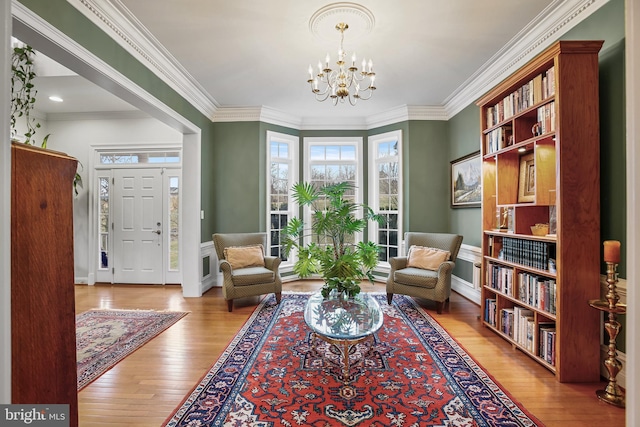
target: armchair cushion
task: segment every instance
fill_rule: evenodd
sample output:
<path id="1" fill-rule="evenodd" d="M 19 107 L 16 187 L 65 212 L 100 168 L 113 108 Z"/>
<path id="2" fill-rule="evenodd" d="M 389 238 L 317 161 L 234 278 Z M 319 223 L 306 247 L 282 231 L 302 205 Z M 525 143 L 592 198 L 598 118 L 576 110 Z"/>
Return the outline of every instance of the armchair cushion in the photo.
<path id="1" fill-rule="evenodd" d="M 436 248 L 412 245 L 409 250 L 407 263 L 407 267 L 413 267 L 428 270 L 438 270 L 441 264 L 450 259 L 450 252 Z"/>
<path id="2" fill-rule="evenodd" d="M 234 269 L 231 274 L 234 285 L 238 286 L 255 285 L 275 282 L 276 278 L 275 272 L 264 267 L 258 266 L 244 268 Z"/>
<path id="3" fill-rule="evenodd" d="M 438 282 L 438 271 L 412 267 L 407 267 L 393 272 L 393 280 L 397 283 L 412 286 L 423 287 L 429 289 L 434 289 Z"/>
<path id="4" fill-rule="evenodd" d="M 225 258 L 231 265 L 232 269 L 239 269 L 249 267 L 264 267 L 264 250 L 262 245 L 250 245 L 246 246 L 228 247 L 224 249 L 224 254 Z"/>

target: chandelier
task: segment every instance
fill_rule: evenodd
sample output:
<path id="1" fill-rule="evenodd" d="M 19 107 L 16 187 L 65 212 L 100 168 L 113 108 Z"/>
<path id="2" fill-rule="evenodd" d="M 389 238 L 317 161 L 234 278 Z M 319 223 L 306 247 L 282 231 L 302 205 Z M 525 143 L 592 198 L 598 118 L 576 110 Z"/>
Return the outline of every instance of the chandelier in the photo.
<path id="1" fill-rule="evenodd" d="M 330 98 L 335 106 L 339 101 L 343 103 L 348 100 L 351 105 L 355 105 L 358 99 L 366 100 L 370 99 L 375 89 L 375 74 L 372 60 L 367 61 L 363 58 L 360 72 L 356 66 L 356 56 L 354 52 L 351 57 L 351 64 L 347 65 L 345 59 L 347 55 L 343 47 L 344 33 L 348 28 L 348 24 L 340 22 L 334 27 L 341 33 L 340 46 L 336 63 L 337 69 L 330 69 L 330 54 L 326 56 L 324 65 L 319 60 L 317 73 L 314 78 L 314 70 L 310 64 L 308 71 L 309 75 L 308 81 L 317 101 L 322 102 Z"/>

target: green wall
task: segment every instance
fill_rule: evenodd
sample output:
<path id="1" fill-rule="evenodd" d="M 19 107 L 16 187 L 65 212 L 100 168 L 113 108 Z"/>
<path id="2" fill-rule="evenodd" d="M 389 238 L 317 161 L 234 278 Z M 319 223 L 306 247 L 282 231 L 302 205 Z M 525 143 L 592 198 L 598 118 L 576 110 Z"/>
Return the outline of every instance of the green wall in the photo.
<path id="1" fill-rule="evenodd" d="M 474 104 L 467 107 L 451 119 L 448 123 L 449 127 L 450 161 L 457 159 L 480 150 L 480 115 L 479 108 Z M 464 243 L 473 246 L 479 247 L 481 244 L 482 227 L 481 222 L 481 207 L 476 207 L 472 208 L 449 208 L 450 222 L 450 231 L 464 236 Z"/>

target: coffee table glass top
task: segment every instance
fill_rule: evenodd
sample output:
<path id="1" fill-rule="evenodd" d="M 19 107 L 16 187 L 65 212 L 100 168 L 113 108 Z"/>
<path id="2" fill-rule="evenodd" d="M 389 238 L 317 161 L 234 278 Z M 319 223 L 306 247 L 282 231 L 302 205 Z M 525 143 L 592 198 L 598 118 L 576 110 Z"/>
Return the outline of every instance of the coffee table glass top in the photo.
<path id="1" fill-rule="evenodd" d="M 354 340 L 371 335 L 379 330 L 383 322 L 383 313 L 377 301 L 367 293 L 362 293 L 351 299 L 347 299 L 336 295 L 330 295 L 326 300 L 319 292 L 310 297 L 305 307 L 304 318 L 307 325 L 316 333 L 326 337 L 341 340 Z"/>

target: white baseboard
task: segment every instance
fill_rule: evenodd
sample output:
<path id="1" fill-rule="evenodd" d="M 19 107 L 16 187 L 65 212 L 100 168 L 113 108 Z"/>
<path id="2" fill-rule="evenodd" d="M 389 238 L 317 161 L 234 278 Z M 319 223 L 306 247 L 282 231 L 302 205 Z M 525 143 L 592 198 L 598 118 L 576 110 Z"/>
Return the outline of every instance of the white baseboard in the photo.
<path id="1" fill-rule="evenodd" d="M 481 302 L 481 295 L 479 289 L 475 289 L 473 284 L 461 279 L 456 276 L 452 276 L 452 290 L 480 306 Z"/>

